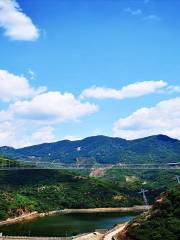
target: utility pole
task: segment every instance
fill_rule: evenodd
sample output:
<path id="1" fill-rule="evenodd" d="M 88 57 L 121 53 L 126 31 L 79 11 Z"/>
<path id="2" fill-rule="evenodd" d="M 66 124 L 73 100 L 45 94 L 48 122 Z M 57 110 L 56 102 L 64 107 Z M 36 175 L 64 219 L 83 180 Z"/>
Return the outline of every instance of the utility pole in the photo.
<path id="1" fill-rule="evenodd" d="M 146 196 L 146 192 L 148 192 L 148 190 L 142 189 L 141 190 L 139 193 L 140 194 L 142 194 L 145 205 L 148 205 L 148 201 Z"/>
<path id="2" fill-rule="evenodd" d="M 179 185 L 180 183 L 180 176 L 178 175 L 176 175 L 176 178 Z"/>

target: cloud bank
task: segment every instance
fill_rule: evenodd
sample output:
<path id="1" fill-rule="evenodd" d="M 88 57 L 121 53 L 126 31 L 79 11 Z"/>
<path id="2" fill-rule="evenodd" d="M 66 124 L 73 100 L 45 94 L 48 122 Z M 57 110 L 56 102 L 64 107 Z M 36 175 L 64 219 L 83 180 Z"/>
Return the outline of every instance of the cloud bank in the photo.
<path id="1" fill-rule="evenodd" d="M 135 98 L 155 93 L 180 93 L 180 87 L 168 85 L 168 83 L 162 80 L 156 81 L 150 81 L 136 82 L 123 87 L 119 90 L 117 89 L 98 87 L 92 87 L 84 90 L 80 97 L 68 92 L 50 91 L 45 87 L 32 87 L 28 79 L 23 76 L 16 75 L 5 70 L 0 70 L 0 98 L 2 110 L 0 108 L 0 145 L 7 145 L 19 147 L 54 141 L 62 138 L 62 136 L 57 138 L 55 129 L 60 125 L 64 123 L 78 122 L 83 118 L 93 114 L 99 111 L 99 106 L 91 102 L 85 100 L 86 98 L 105 99 L 115 99 L 120 100 L 128 98 Z M 147 108 L 147 107 L 139 109 L 127 117 L 121 118 L 114 123 L 113 132 L 114 136 L 117 136 L 132 139 L 160 133 L 166 134 L 172 137 L 180 138 L 180 97 L 167 100 L 158 103 L 155 107 Z M 65 136 L 70 139 L 76 139 L 76 136 Z"/>
<path id="2" fill-rule="evenodd" d="M 74 95 L 70 93 L 65 93 L 63 94 L 59 92 L 45 92 L 47 93 L 39 94 L 29 101 L 18 101 L 11 105 L 9 109 L 11 113 L 17 117 L 17 118 L 26 119 L 33 121 L 37 123 L 45 124 L 49 123 L 50 124 L 60 123 L 70 121 L 76 121 L 81 117 L 89 115 L 98 111 L 98 107 L 94 104 L 89 103 L 87 102 L 83 103 L 76 99 Z"/>
<path id="3" fill-rule="evenodd" d="M 138 97 L 157 92 L 167 86 L 167 84 L 165 81 L 161 80 L 159 81 L 150 81 L 136 82 L 132 84 L 125 86 L 118 90 L 116 89 L 102 87 L 98 87 L 94 86 L 90 88 L 84 90 L 81 95 L 81 98 L 88 98 L 105 99 L 107 98 L 120 99 L 120 100 L 128 98 Z"/>
<path id="4" fill-rule="evenodd" d="M 140 15 L 142 14 L 142 10 L 140 9 L 133 10 L 129 7 L 125 9 L 124 8 L 124 12 L 126 12 L 130 14 L 135 16 Z"/>
<path id="5" fill-rule="evenodd" d="M 5 31 L 5 36 L 6 36 L 13 40 L 18 40 L 29 41 L 36 40 L 39 36 L 39 29 L 34 25 L 32 21 L 28 16 L 23 13 L 18 3 L 14 0 L 0 0 L 0 27 L 2 27 Z"/>
<path id="6" fill-rule="evenodd" d="M 28 81 L 25 77 L 16 75 L 8 72 L 9 71 L 4 70 L 0 70 L 0 99 L 7 102 L 8 101 L 13 101 L 22 98 L 28 98 L 46 91 L 46 87 L 40 87 L 36 89 L 31 87 Z"/>
<path id="7" fill-rule="evenodd" d="M 118 136 L 129 139 L 134 139 L 152 135 L 159 134 L 165 134 L 171 137 L 178 138 L 180 139 L 180 97 L 175 98 L 159 102 L 156 106 L 149 108 L 141 108 L 136 111 L 129 116 L 124 118 L 120 118 L 119 120 L 115 122 L 113 130 L 114 136 Z"/>
<path id="8" fill-rule="evenodd" d="M 58 91 L 48 91 L 46 87 L 33 88 L 29 83 L 28 79 L 22 76 L 19 76 L 4 70 L 0 70 L 0 98 L 1 102 L 6 102 L 7 108 L 0 110 L 0 145 L 7 145 L 19 147 L 45 142 L 54 141 L 56 138 L 54 132 L 54 128 L 59 124 L 67 122 L 78 121 L 83 117 L 90 115 L 98 111 L 98 106 L 91 103 L 82 101 L 74 96 L 72 93 L 62 93 Z"/>

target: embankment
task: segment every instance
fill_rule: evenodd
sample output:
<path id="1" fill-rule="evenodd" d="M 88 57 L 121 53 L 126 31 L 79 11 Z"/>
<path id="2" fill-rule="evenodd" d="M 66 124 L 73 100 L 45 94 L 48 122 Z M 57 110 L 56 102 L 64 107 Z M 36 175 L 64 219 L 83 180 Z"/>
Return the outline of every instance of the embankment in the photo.
<path id="1" fill-rule="evenodd" d="M 54 211 L 50 211 L 45 213 L 41 213 L 35 212 L 30 213 L 19 216 L 19 217 L 10 218 L 6 219 L 8 220 L 0 221 L 0 226 L 13 224 L 21 222 L 26 220 L 30 220 L 35 218 L 40 217 L 48 216 L 56 214 L 61 214 L 80 213 L 103 213 L 117 212 L 121 213 L 132 212 L 141 212 L 149 210 L 151 206 L 147 206 L 143 205 L 141 206 L 126 207 L 114 208 L 101 208 L 83 209 L 66 209 Z"/>
<path id="2" fill-rule="evenodd" d="M 149 210 L 151 206 L 142 205 L 142 206 L 125 207 L 115 208 L 100 208 L 84 209 L 65 209 L 58 212 L 65 213 L 65 214 L 68 213 L 101 213 L 105 212 L 103 213 L 114 212 L 120 212 L 124 213 L 129 212 L 141 212 Z"/>

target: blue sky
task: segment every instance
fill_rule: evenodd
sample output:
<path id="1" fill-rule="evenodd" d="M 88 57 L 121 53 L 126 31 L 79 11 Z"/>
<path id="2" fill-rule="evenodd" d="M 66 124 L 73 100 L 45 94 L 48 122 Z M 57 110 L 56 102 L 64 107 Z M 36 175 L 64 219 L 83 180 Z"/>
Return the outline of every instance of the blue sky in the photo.
<path id="1" fill-rule="evenodd" d="M 180 1 L 136 0 L 132 1 L 113 0 L 115 1 L 97 0 L 72 1 L 68 0 L 33 0 L 29 1 L 23 0 L 12 1 L 0 0 L 0 120 L 1 124 L 0 131 L 0 145 L 24 146 L 43 142 L 60 140 L 65 138 L 74 139 L 100 134 L 115 136 L 131 139 L 162 133 L 180 139 L 180 85 L 179 81 L 180 71 L 179 63 L 180 59 L 180 18 L 179 13 Z"/>

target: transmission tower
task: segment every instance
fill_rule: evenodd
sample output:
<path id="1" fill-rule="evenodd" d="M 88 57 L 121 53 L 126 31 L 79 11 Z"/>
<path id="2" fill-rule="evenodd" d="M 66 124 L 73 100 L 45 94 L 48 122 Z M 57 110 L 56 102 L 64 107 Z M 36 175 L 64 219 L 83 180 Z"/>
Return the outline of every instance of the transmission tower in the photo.
<path id="1" fill-rule="evenodd" d="M 80 146 L 76 148 L 77 154 L 77 159 L 76 157 L 77 164 L 78 162 L 80 159 L 80 157 L 81 147 Z"/>
<path id="2" fill-rule="evenodd" d="M 146 196 L 146 192 L 148 192 L 148 190 L 142 189 L 141 190 L 139 193 L 140 194 L 142 194 L 145 205 L 148 205 L 148 201 Z"/>
<path id="3" fill-rule="evenodd" d="M 178 175 L 176 175 L 176 178 L 179 185 L 180 183 L 180 176 Z"/>

